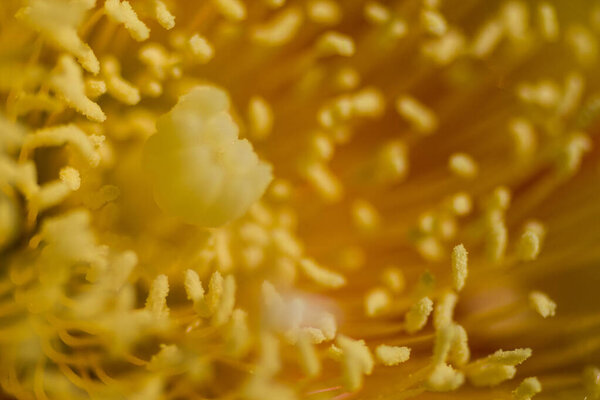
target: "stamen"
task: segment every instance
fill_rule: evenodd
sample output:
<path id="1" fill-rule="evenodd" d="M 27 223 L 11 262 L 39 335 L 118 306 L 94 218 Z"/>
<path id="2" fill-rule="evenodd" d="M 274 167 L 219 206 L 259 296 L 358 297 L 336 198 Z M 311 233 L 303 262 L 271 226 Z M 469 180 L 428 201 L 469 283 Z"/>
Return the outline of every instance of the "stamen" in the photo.
<path id="1" fill-rule="evenodd" d="M 167 318 L 169 314 L 169 310 L 167 306 L 166 299 L 169 292 L 169 285 L 167 275 L 158 275 L 152 283 L 146 302 L 145 307 L 155 318 L 160 319 Z"/>
<path id="2" fill-rule="evenodd" d="M 387 290 L 383 288 L 376 288 L 366 293 L 364 300 L 364 306 L 365 312 L 368 317 L 373 317 L 378 315 L 386 311 L 390 307 L 391 303 L 391 297 Z"/>
<path id="3" fill-rule="evenodd" d="M 59 172 L 59 176 L 61 181 L 65 183 L 72 191 L 77 191 L 80 187 L 81 181 L 79 171 L 72 167 L 67 166 L 62 168 Z"/>
<path id="4" fill-rule="evenodd" d="M 214 56 L 214 50 L 212 46 L 205 37 L 201 36 L 198 34 L 194 34 L 189 40 L 189 47 L 193 56 L 202 64 L 208 63 Z"/>
<path id="5" fill-rule="evenodd" d="M 490 230 L 487 237 L 486 248 L 486 252 L 490 261 L 495 262 L 500 262 L 503 258 L 506 250 L 508 238 L 507 237 L 508 235 L 506 227 L 503 220 L 495 220 L 491 222 Z"/>
<path id="6" fill-rule="evenodd" d="M 235 305 L 235 301 L 236 283 L 233 275 L 229 275 L 224 279 L 222 293 L 219 300 L 218 305 L 215 310 L 211 320 L 211 325 L 216 326 L 220 326 L 226 323 L 230 317 Z M 210 298 L 212 291 L 212 286 L 208 296 Z"/>
<path id="7" fill-rule="evenodd" d="M 443 16 L 438 12 L 432 9 L 423 9 L 420 15 L 420 19 L 421 23 L 426 30 L 430 33 L 439 36 L 441 36 L 445 34 L 447 30 L 447 24 Z"/>
<path id="8" fill-rule="evenodd" d="M 324 164 L 317 162 L 310 162 L 301 167 L 301 168 L 308 181 L 321 196 L 325 200 L 332 202 L 338 201 L 342 196 L 343 189 L 341 183 L 337 178 Z"/>
<path id="9" fill-rule="evenodd" d="M 118 100 L 129 105 L 136 105 L 140 100 L 139 90 L 120 76 L 120 66 L 118 60 L 111 56 L 107 56 L 102 61 L 102 71 L 106 84 L 108 92 Z"/>
<path id="10" fill-rule="evenodd" d="M 536 232 L 527 230 L 523 233 L 519 241 L 518 246 L 518 255 L 520 260 L 524 261 L 528 261 L 535 260 L 539 254 L 541 245 L 541 241 L 540 238 Z"/>
<path id="11" fill-rule="evenodd" d="M 234 22 L 240 21 L 246 19 L 246 8 L 244 4 L 241 0 L 212 0 L 212 2 L 220 13 L 226 18 Z"/>
<path id="12" fill-rule="evenodd" d="M 376 347 L 375 353 L 378 361 L 384 365 L 389 366 L 394 366 L 407 361 L 410 357 L 411 349 L 407 347 L 393 346 L 384 345 L 380 345 Z"/>
<path id="13" fill-rule="evenodd" d="M 476 163 L 471 156 L 464 153 L 453 153 L 450 158 L 448 164 L 449 168 L 453 173 L 462 178 L 468 179 L 472 179 L 477 176 L 478 171 L 478 167 Z"/>
<path id="14" fill-rule="evenodd" d="M 271 46 L 280 46 L 290 41 L 301 26 L 303 17 L 300 9 L 296 7 L 287 7 L 286 9 L 281 11 L 269 21 L 260 26 L 255 28 L 252 36 L 254 40 L 261 44 Z"/>
<path id="15" fill-rule="evenodd" d="M 470 356 L 470 350 L 468 344 L 468 337 L 466 331 L 462 326 L 457 324 L 453 324 L 454 330 L 454 335 L 452 343 L 450 350 L 449 359 L 451 363 L 457 366 L 461 367 L 465 365 L 469 362 Z"/>
<path id="16" fill-rule="evenodd" d="M 572 25 L 566 28 L 566 40 L 568 44 L 581 64 L 585 66 L 589 65 L 596 61 L 598 56 L 598 43 L 593 33 L 587 28 L 581 25 Z"/>
<path id="17" fill-rule="evenodd" d="M 86 95 L 86 86 L 83 79 L 83 74 L 80 68 L 70 56 L 64 55 L 59 58 L 57 67 L 50 79 L 50 85 L 56 92 L 60 94 L 66 103 L 90 119 L 97 122 L 102 122 L 107 118 L 98 104 L 89 99 Z"/>
<path id="18" fill-rule="evenodd" d="M 534 291 L 529 294 L 529 301 L 532 308 L 539 314 L 544 318 L 555 315 L 557 304 L 550 299 L 547 295 L 538 291 Z"/>
<path id="19" fill-rule="evenodd" d="M 434 132 L 438 124 L 437 119 L 434 113 L 415 99 L 409 96 L 401 96 L 396 102 L 396 108 L 399 114 L 408 120 L 416 131 L 423 134 L 429 134 Z"/>
<path id="20" fill-rule="evenodd" d="M 354 340 L 342 335 L 339 335 L 336 342 L 343 354 L 343 374 L 344 386 L 351 391 L 357 391 L 362 385 L 363 379 L 363 375 L 369 375 L 373 372 L 374 362 L 371 352 L 362 340 Z"/>
<path id="21" fill-rule="evenodd" d="M 97 98 L 106 93 L 107 90 L 105 82 L 103 80 L 95 79 L 85 79 L 85 92 L 89 98 L 93 99 Z"/>
<path id="22" fill-rule="evenodd" d="M 316 49 L 319 55 L 323 57 L 337 55 L 348 57 L 353 56 L 355 49 L 353 40 L 349 36 L 333 31 L 329 31 L 320 36 L 316 45 Z"/>
<path id="23" fill-rule="evenodd" d="M 342 12 L 338 3 L 333 0 L 310 0 L 307 5 L 307 13 L 310 20 L 316 23 L 327 25 L 334 25 L 338 23 L 342 16 Z"/>
<path id="24" fill-rule="evenodd" d="M 390 13 L 389 9 L 382 4 L 376 1 L 368 1 L 364 7 L 364 14 L 366 19 L 370 22 L 376 25 L 381 25 L 389 21 L 390 17 Z"/>
<path id="25" fill-rule="evenodd" d="M 458 244 L 460 245 L 455 246 L 452 253 L 452 268 L 453 286 L 456 291 L 461 291 L 464 286 L 468 274 L 467 263 L 468 258 L 468 254 L 463 244 Z"/>
<path id="26" fill-rule="evenodd" d="M 319 375 L 321 371 L 321 364 L 314 345 L 312 343 L 307 335 L 301 335 L 297 344 L 299 348 L 300 354 L 300 363 L 305 374 L 309 377 L 315 377 Z"/>
<path id="27" fill-rule="evenodd" d="M 537 145 L 537 141 L 535 131 L 532 124 L 527 119 L 521 118 L 515 118 L 510 120 L 509 125 L 509 130 L 514 142 L 516 155 L 521 158 L 525 158 L 531 156 L 535 152 Z"/>
<path id="28" fill-rule="evenodd" d="M 308 277 L 316 283 L 327 288 L 337 289 L 343 286 L 346 284 L 346 280 L 344 276 L 336 272 L 324 268 L 311 259 L 305 258 L 300 261 L 299 265 L 307 277 Z"/>
<path id="29" fill-rule="evenodd" d="M 454 293 L 450 291 L 446 291 L 448 292 L 443 293 L 441 297 L 438 301 L 436 305 L 434 310 L 433 321 L 434 328 L 438 330 L 452 323 L 454 308 L 458 300 L 458 296 Z"/>
<path id="30" fill-rule="evenodd" d="M 91 166 L 97 166 L 100 161 L 100 157 L 96 150 L 94 145 L 89 137 L 80 129 L 74 125 L 63 125 L 39 130 L 34 134 L 26 136 L 23 143 L 21 157 L 26 157 L 35 149 L 41 147 L 61 146 L 68 143 L 76 147 L 84 158 L 88 161 Z"/>
<path id="31" fill-rule="evenodd" d="M 498 20 L 491 20 L 482 26 L 476 35 L 471 46 L 471 51 L 476 58 L 482 59 L 488 57 L 496 48 L 502 39 L 505 32 L 504 27 Z"/>
<path id="32" fill-rule="evenodd" d="M 163 28 L 168 30 L 172 29 L 175 25 L 175 18 L 169 11 L 165 4 L 160 0 L 153 0 L 154 4 L 154 12 L 157 20 Z"/>
<path id="33" fill-rule="evenodd" d="M 352 215 L 355 226 L 361 230 L 365 232 L 370 232 L 377 228 L 380 224 L 380 217 L 378 212 L 370 203 L 365 200 L 361 199 L 356 199 L 352 204 Z"/>
<path id="34" fill-rule="evenodd" d="M 559 35 L 559 26 L 555 8 L 551 4 L 547 2 L 543 2 L 538 5 L 538 12 L 542 35 L 546 40 L 552 42 L 557 40 Z"/>
<path id="35" fill-rule="evenodd" d="M 506 30 L 506 32 L 510 39 L 517 41 L 524 39 L 527 33 L 528 27 L 529 11 L 527 6 L 524 2 L 517 0 L 511 0 L 506 2 L 503 6 L 501 14 L 503 23 Z"/>
<path id="36" fill-rule="evenodd" d="M 33 28 L 38 31 L 52 43 L 62 49 L 75 56 L 84 68 L 95 75 L 99 72 L 100 67 L 97 59 L 94 53 L 89 46 L 82 41 L 78 35 L 77 30 L 87 11 L 96 4 L 88 2 L 68 2 L 52 0 L 31 0 L 26 7 L 20 9 L 16 14 L 16 18 L 23 20 Z"/>
<path id="37" fill-rule="evenodd" d="M 388 289 L 397 294 L 401 293 L 404 289 L 406 285 L 405 279 L 401 269 L 396 267 L 387 267 L 382 273 L 381 279 Z"/>
<path id="38" fill-rule="evenodd" d="M 541 384 L 536 377 L 528 377 L 530 378 L 525 378 L 522 382 L 513 393 L 514 400 L 530 400 L 536 394 L 541 392 L 542 388 Z"/>
<path id="39" fill-rule="evenodd" d="M 433 310 L 433 304 L 432 300 L 427 297 L 424 297 L 416 302 L 410 309 L 407 313 L 405 317 L 405 328 L 408 333 L 415 333 L 423 328 L 427 322 L 428 317 Z"/>
<path id="40" fill-rule="evenodd" d="M 442 363 L 435 366 L 427 381 L 427 386 L 430 390 L 443 392 L 455 390 L 463 384 L 465 379 L 463 373 L 455 370 L 450 366 Z"/>
<path id="41" fill-rule="evenodd" d="M 150 29 L 140 20 L 128 1 L 112 0 L 106 0 L 104 7 L 107 15 L 116 22 L 124 25 L 134 39 L 138 41 L 143 41 L 149 38 Z"/>
<path id="42" fill-rule="evenodd" d="M 271 132 L 273 124 L 273 113 L 271 107 L 262 97 L 255 96 L 250 99 L 248 107 L 248 115 L 251 137 L 255 140 L 263 140 L 267 138 Z"/>

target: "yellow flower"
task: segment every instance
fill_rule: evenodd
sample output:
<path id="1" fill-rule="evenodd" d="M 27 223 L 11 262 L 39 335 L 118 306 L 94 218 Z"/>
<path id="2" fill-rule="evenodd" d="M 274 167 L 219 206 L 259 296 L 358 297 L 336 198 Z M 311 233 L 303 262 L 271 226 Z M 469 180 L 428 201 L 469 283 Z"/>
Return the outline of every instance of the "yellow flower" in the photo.
<path id="1" fill-rule="evenodd" d="M 584 1 L 503 1 L 404 0 L 390 1 L 292 0 L 3 0 L 0 4 L 0 152 L 0 388 L 7 397 L 21 399 L 306 399 L 511 398 L 600 399 L 599 283 L 600 197 L 596 137 L 600 104 L 597 77 L 600 4 Z"/>

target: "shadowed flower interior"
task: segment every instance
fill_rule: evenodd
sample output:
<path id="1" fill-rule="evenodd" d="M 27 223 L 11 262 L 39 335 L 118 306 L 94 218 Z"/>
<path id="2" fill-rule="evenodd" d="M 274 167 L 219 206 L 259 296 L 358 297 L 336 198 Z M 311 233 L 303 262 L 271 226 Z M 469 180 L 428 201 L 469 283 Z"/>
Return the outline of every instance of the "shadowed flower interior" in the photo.
<path id="1" fill-rule="evenodd" d="M 600 2 L 580 0 L 204 0 L 3 0 L 0 5 L 0 260 L 0 386 L 5 399 L 217 399 L 221 400 L 368 399 L 600 399 L 600 207 L 598 139 L 600 108 L 599 52 Z"/>

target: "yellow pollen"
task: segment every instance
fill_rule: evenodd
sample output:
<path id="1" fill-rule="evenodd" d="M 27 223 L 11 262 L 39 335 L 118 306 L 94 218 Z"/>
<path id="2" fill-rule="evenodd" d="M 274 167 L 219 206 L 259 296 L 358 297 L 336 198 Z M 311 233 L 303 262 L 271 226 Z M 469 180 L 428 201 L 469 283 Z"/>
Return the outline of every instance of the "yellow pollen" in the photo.
<path id="1" fill-rule="evenodd" d="M 562 116 L 566 116 L 572 114 L 577 107 L 578 107 L 585 88 L 585 82 L 583 77 L 580 73 L 574 72 L 570 72 L 565 79 L 563 96 L 558 106 L 557 112 Z"/>
<path id="2" fill-rule="evenodd" d="M 318 159 L 325 161 L 329 161 L 333 157 L 335 149 L 334 145 L 332 141 L 328 135 L 322 132 L 318 131 L 313 134 L 309 137 L 309 147 L 311 155 Z"/>
<path id="3" fill-rule="evenodd" d="M 224 279 L 223 284 L 222 293 L 220 297 L 211 320 L 211 324 L 214 326 L 220 326 L 226 323 L 230 317 L 235 305 L 235 301 L 236 283 L 233 275 L 229 275 Z M 211 297 L 212 290 L 212 286 L 209 295 Z"/>
<path id="4" fill-rule="evenodd" d="M 438 12 L 434 10 L 430 9 L 424 9 L 420 15 L 421 23 L 426 30 L 432 34 L 440 36 L 446 33 L 447 29 L 447 25 L 446 21 L 442 15 Z"/>
<path id="5" fill-rule="evenodd" d="M 128 1 L 112 0 L 106 0 L 104 7 L 107 15 L 116 22 L 124 25 L 134 39 L 138 41 L 143 41 L 148 39 L 150 32 L 149 28 L 140 20 Z"/>
<path id="6" fill-rule="evenodd" d="M 445 364 L 451 349 L 455 335 L 456 328 L 451 324 L 447 324 L 440 327 L 436 327 L 436 333 L 433 352 L 433 357 L 432 362 L 434 365 Z"/>
<path id="7" fill-rule="evenodd" d="M 378 211 L 370 203 L 365 200 L 361 199 L 356 199 L 352 204 L 352 215 L 355 226 L 359 228 L 360 230 L 368 232 L 373 230 L 377 228 L 380 224 L 380 217 Z"/>
<path id="8" fill-rule="evenodd" d="M 466 281 L 467 276 L 468 272 L 467 266 L 468 254 L 463 244 L 461 244 L 454 247 L 452 254 L 452 269 L 453 285 L 455 290 L 458 291 L 462 290 Z"/>
<path id="9" fill-rule="evenodd" d="M 464 35 L 453 29 L 445 33 L 444 35 L 437 39 L 428 41 L 423 45 L 422 50 L 423 54 L 424 54 L 440 65 L 447 65 L 458 58 L 465 47 L 465 40 Z"/>
<path id="10" fill-rule="evenodd" d="M 518 254 L 520 259 L 524 261 L 530 261 L 536 259 L 540 251 L 541 241 L 539 236 L 536 232 L 528 230 L 523 233 L 519 241 L 518 246 Z"/>
<path id="11" fill-rule="evenodd" d="M 432 133 L 436 130 L 438 123 L 435 114 L 429 109 L 415 99 L 409 96 L 400 96 L 396 102 L 396 108 L 399 114 L 409 121 L 413 129 L 422 134 L 428 134 Z"/>
<path id="12" fill-rule="evenodd" d="M 454 309 L 456 304 L 458 300 L 458 296 L 454 293 L 450 291 L 446 291 L 448 292 L 443 293 L 441 297 L 438 301 L 434 309 L 433 322 L 434 328 L 437 330 L 442 328 L 452 323 Z"/>
<path id="13" fill-rule="evenodd" d="M 374 361 L 371 352 L 362 340 L 354 340 L 340 334 L 337 338 L 336 343 L 342 353 L 343 375 L 344 386 L 351 391 L 356 391 L 363 385 L 363 376 L 372 374 L 374 366 Z"/>
<path id="14" fill-rule="evenodd" d="M 471 46 L 471 51 L 476 58 L 485 58 L 491 54 L 496 48 L 502 39 L 505 32 L 503 25 L 498 20 L 490 20 L 482 26 L 476 35 Z"/>
<path id="15" fill-rule="evenodd" d="M 317 353 L 315 347 L 311 342 L 308 335 L 301 335 L 297 344 L 300 354 L 300 363 L 305 374 L 309 377 L 315 377 L 319 375 L 321 371 L 321 364 Z"/>
<path id="16" fill-rule="evenodd" d="M 374 156 L 369 167 L 369 172 L 370 174 L 376 182 L 385 183 L 397 182 L 403 179 L 406 175 L 408 171 L 408 159 L 406 146 L 401 140 L 395 140 L 384 144 Z"/>
<path id="17" fill-rule="evenodd" d="M 528 377 L 530 378 L 525 378 L 513 393 L 513 398 L 516 400 L 530 400 L 536 394 L 542 392 L 542 385 L 536 377 Z"/>
<path id="18" fill-rule="evenodd" d="M 379 315 L 384 312 L 388 309 L 390 305 L 392 300 L 390 294 L 386 289 L 382 288 L 376 288 L 366 293 L 364 301 L 364 306 L 365 312 L 367 316 L 372 317 Z"/>
<path id="19" fill-rule="evenodd" d="M 77 63 L 68 55 L 64 55 L 59 59 L 57 67 L 50 80 L 50 85 L 64 100 L 69 105 L 93 121 L 102 122 L 106 119 L 106 116 L 98 104 L 89 99 L 86 95 L 86 86 L 83 79 L 83 72 Z"/>
<path id="20" fill-rule="evenodd" d="M 89 98 L 94 99 L 106 93 L 107 90 L 105 82 L 103 80 L 95 79 L 87 79 L 85 82 L 85 92 Z"/>
<path id="21" fill-rule="evenodd" d="M 288 7 L 281 11 L 267 23 L 255 28 L 252 36 L 254 40 L 261 44 L 269 46 L 280 46 L 291 40 L 302 24 L 303 18 L 301 10 L 295 7 Z"/>
<path id="22" fill-rule="evenodd" d="M 95 5 L 95 2 L 83 1 L 76 2 L 63 0 L 31 0 L 28 5 L 17 12 L 16 17 L 24 21 L 38 31 L 54 45 L 65 50 L 76 57 L 83 67 L 88 71 L 94 74 L 98 73 L 100 68 L 99 63 L 94 53 L 90 47 L 82 41 L 77 32 L 79 25 L 83 19 L 86 12 Z"/>
<path id="23" fill-rule="evenodd" d="M 129 105 L 136 105 L 140 100 L 139 90 L 120 76 L 120 66 L 118 60 L 113 57 L 106 57 L 101 61 L 102 73 L 105 79 L 108 93 L 115 97 L 118 100 Z"/>
<path id="24" fill-rule="evenodd" d="M 382 272 L 381 279 L 388 289 L 397 294 L 401 293 L 405 288 L 406 284 L 404 275 L 401 269 L 396 267 L 388 267 Z"/>
<path id="25" fill-rule="evenodd" d="M 360 81 L 360 76 L 358 72 L 354 69 L 350 67 L 341 67 L 337 72 L 335 78 L 336 85 L 340 87 L 341 89 L 345 89 L 349 90 L 354 89 L 359 85 Z"/>
<path id="26" fill-rule="evenodd" d="M 169 311 L 166 301 L 166 298 L 169 292 L 169 283 L 166 275 L 158 275 L 152 283 L 150 289 L 145 305 L 145 307 L 155 318 L 160 319 L 168 317 Z"/>
<path id="27" fill-rule="evenodd" d="M 427 297 L 424 297 L 416 302 L 410 309 L 405 316 L 405 328 L 407 332 L 411 334 L 415 333 L 423 328 L 426 324 L 429 316 L 433 310 L 433 304 L 432 300 Z"/>
<path id="28" fill-rule="evenodd" d="M 527 119 L 521 118 L 513 118 L 509 123 L 509 131 L 512 137 L 514 143 L 516 155 L 521 158 L 530 157 L 535 152 L 537 145 L 536 133 L 533 126 Z"/>
<path id="29" fill-rule="evenodd" d="M 508 233 L 505 225 L 503 220 L 496 220 L 491 223 L 490 229 L 487 236 L 486 251 L 489 259 L 494 262 L 500 262 L 503 258 L 506 250 L 508 238 Z"/>
<path id="30" fill-rule="evenodd" d="M 246 8 L 244 4 L 241 0 L 211 0 L 217 9 L 223 16 L 232 21 L 240 21 L 246 19 Z"/>
<path id="31" fill-rule="evenodd" d="M 407 347 L 394 346 L 384 345 L 378 345 L 375 351 L 375 354 L 378 361 L 384 365 L 389 366 L 393 366 L 408 361 L 410 355 L 411 349 Z"/>
<path id="32" fill-rule="evenodd" d="M 547 2 L 543 2 L 538 5 L 538 12 L 541 31 L 543 37 L 547 40 L 552 42 L 557 40 L 559 35 L 559 25 L 558 20 L 555 9 L 552 4 Z"/>
<path id="33" fill-rule="evenodd" d="M 346 280 L 344 276 L 336 272 L 324 268 L 311 259 L 303 258 L 299 263 L 300 266 L 305 275 L 316 283 L 324 287 L 334 289 L 340 288 L 346 284 Z"/>
<path id="34" fill-rule="evenodd" d="M 529 301 L 532 308 L 539 314 L 544 318 L 550 317 L 555 315 L 557 304 L 550 299 L 547 295 L 538 291 L 534 291 L 529 294 Z"/>
<path id="35" fill-rule="evenodd" d="M 460 216 L 466 216 L 471 212 L 472 208 L 472 200 L 470 195 L 461 191 L 460 193 L 457 193 L 451 197 L 449 202 L 450 204 L 450 209 L 455 215 Z"/>
<path id="36" fill-rule="evenodd" d="M 350 57 L 354 54 L 355 48 L 353 40 L 349 36 L 333 31 L 329 31 L 320 36 L 316 45 L 316 49 L 319 55 L 324 56 L 329 56 L 338 55 L 346 57 Z"/>
<path id="37" fill-rule="evenodd" d="M 70 166 L 66 166 L 61 169 L 59 173 L 60 180 L 64 182 L 71 190 L 75 191 L 79 189 L 81 182 L 80 175 L 78 170 Z"/>
<path id="38" fill-rule="evenodd" d="M 557 163 L 558 173 L 565 175 L 570 175 L 576 172 L 580 167 L 584 153 L 585 153 L 591 150 L 591 141 L 588 136 L 582 133 L 572 133 L 568 138 L 558 158 Z"/>
<path id="39" fill-rule="evenodd" d="M 429 376 L 427 382 L 427 387 L 434 391 L 442 392 L 455 390 L 463 384 L 465 379 L 463 373 L 455 370 L 451 366 L 444 364 L 437 364 Z"/>
<path id="40" fill-rule="evenodd" d="M 210 61 L 214 56 L 214 50 L 212 46 L 205 37 L 201 36 L 195 33 L 189 40 L 189 47 L 193 55 L 200 63 L 204 64 Z"/>
<path id="41" fill-rule="evenodd" d="M 582 25 L 572 25 L 567 27 L 565 35 L 568 45 L 572 50 L 574 54 L 582 65 L 586 66 L 592 64 L 598 58 L 598 43 L 594 34 L 586 27 Z"/>
<path id="42" fill-rule="evenodd" d="M 271 107 L 262 97 L 255 96 L 250 99 L 248 107 L 248 115 L 251 137 L 255 140 L 265 140 L 271 132 L 273 124 L 273 113 Z"/>
<path id="43" fill-rule="evenodd" d="M 368 1 L 364 7 L 364 14 L 366 19 L 370 22 L 374 24 L 379 25 L 383 24 L 389 21 L 391 17 L 389 9 L 379 2 L 375 1 Z"/>
<path id="44" fill-rule="evenodd" d="M 175 18 L 169 11 L 165 4 L 160 0 L 153 0 L 154 4 L 154 12 L 157 20 L 163 28 L 168 30 L 172 29 L 175 25 Z"/>
<path id="45" fill-rule="evenodd" d="M 198 275 L 195 271 L 188 269 L 185 273 L 184 285 L 186 290 L 187 298 L 195 303 L 201 301 L 204 297 L 204 290 Z"/>
<path id="46" fill-rule="evenodd" d="M 351 100 L 352 102 L 353 114 L 358 116 L 371 117 L 377 117 L 381 116 L 385 108 L 385 101 L 382 93 L 377 89 L 370 87 L 362 90 L 354 94 Z"/>
<path id="47" fill-rule="evenodd" d="M 526 3 L 520 0 L 509 0 L 503 5 L 501 15 L 503 23 L 509 38 L 516 41 L 524 39 L 527 33 L 529 20 L 529 11 Z"/>
<path id="48" fill-rule="evenodd" d="M 461 367 L 465 365 L 469 362 L 470 356 L 470 350 L 468 344 L 468 337 L 465 329 L 461 325 L 453 324 L 454 330 L 453 335 L 454 335 L 449 355 L 449 359 L 452 364 Z"/>
<path id="49" fill-rule="evenodd" d="M 316 23 L 327 25 L 334 25 L 338 23 L 342 16 L 342 12 L 337 2 L 333 0 L 310 0 L 307 5 L 307 13 L 310 20 Z"/>
<path id="50" fill-rule="evenodd" d="M 323 199 L 332 202 L 336 202 L 342 197 L 343 191 L 341 184 L 337 178 L 327 167 L 327 166 L 319 162 L 309 162 L 307 165 L 303 166 L 304 174 L 309 182 Z"/>
<path id="51" fill-rule="evenodd" d="M 35 149 L 41 147 L 46 147 L 61 146 L 68 143 L 76 148 L 91 166 L 97 166 L 100 161 L 100 157 L 95 148 L 89 136 L 84 133 L 81 129 L 74 125 L 63 125 L 39 130 L 34 134 L 26 136 L 23 143 L 22 154 L 26 155 L 30 153 Z"/>
<path id="52" fill-rule="evenodd" d="M 454 153 L 449 159 L 448 164 L 451 171 L 458 176 L 462 178 L 468 179 L 472 179 L 476 176 L 478 172 L 478 168 L 477 164 L 472 157 L 464 153 Z"/>

